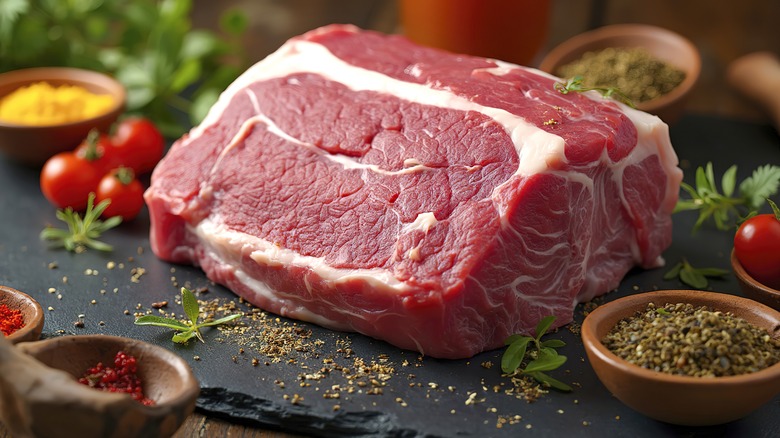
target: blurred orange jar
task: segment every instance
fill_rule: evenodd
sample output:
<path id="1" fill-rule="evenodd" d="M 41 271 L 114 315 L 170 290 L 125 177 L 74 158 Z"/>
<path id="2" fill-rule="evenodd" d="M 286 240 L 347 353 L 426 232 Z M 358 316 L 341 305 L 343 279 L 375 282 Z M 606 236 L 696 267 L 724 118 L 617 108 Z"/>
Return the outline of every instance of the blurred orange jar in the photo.
<path id="1" fill-rule="evenodd" d="M 458 53 L 493 58 L 521 65 L 530 65 L 546 41 L 549 26 L 550 8 L 549 0 L 400 0 L 400 12 L 404 35 L 417 43 Z"/>

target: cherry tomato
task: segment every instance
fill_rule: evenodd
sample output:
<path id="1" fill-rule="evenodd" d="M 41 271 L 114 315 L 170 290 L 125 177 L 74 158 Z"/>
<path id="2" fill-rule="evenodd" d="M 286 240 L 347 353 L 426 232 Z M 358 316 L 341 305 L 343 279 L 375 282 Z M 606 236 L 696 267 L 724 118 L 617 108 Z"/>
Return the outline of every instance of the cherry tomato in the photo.
<path id="1" fill-rule="evenodd" d="M 150 120 L 142 117 L 130 117 L 120 121 L 112 138 L 113 148 L 111 154 L 117 156 L 117 162 L 132 169 L 138 174 L 145 173 L 151 171 L 163 156 L 165 144 L 163 136 Z"/>
<path id="2" fill-rule="evenodd" d="M 763 214 L 752 217 L 743 223 L 738 230 L 734 240 L 734 248 L 736 256 L 747 272 L 756 280 L 769 287 L 780 290 L 780 213 L 776 214 Z"/>
<path id="3" fill-rule="evenodd" d="M 59 208 L 71 207 L 77 211 L 84 210 L 87 205 L 89 193 L 95 191 L 102 175 L 92 163 L 79 157 L 72 152 L 62 152 L 49 158 L 42 168 L 40 176 L 40 187 L 47 200 Z"/>
<path id="4" fill-rule="evenodd" d="M 96 204 L 110 198 L 111 202 L 101 215 L 105 218 L 116 216 L 121 216 L 124 221 L 128 221 L 136 217 L 142 208 L 144 204 L 143 194 L 144 190 L 142 185 L 135 177 L 133 171 L 129 168 L 121 167 L 105 175 L 101 180 L 97 188 L 96 199 Z"/>
<path id="5" fill-rule="evenodd" d="M 78 157 L 90 162 L 95 166 L 102 175 L 117 167 L 122 164 L 117 161 L 117 157 L 113 153 L 113 145 L 109 136 L 93 129 L 76 149 L 75 153 Z"/>

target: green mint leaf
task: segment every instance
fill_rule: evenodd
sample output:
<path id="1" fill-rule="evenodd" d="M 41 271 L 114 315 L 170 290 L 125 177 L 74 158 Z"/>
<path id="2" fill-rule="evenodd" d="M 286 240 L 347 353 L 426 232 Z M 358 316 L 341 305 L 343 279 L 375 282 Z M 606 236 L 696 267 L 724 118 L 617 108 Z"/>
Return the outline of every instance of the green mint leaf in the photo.
<path id="1" fill-rule="evenodd" d="M 197 325 L 197 323 L 199 316 L 199 305 L 197 299 L 193 293 L 188 289 L 182 286 L 181 291 L 182 306 L 185 313 L 192 323 L 193 325 Z"/>
<path id="2" fill-rule="evenodd" d="M 520 365 L 525 355 L 528 343 L 533 339 L 529 337 L 522 337 L 517 339 L 512 343 L 511 343 L 502 356 L 501 365 L 502 371 L 507 374 L 515 372 Z"/>
<path id="3" fill-rule="evenodd" d="M 564 392 L 570 392 L 574 389 L 572 387 L 541 372 L 528 373 L 531 377 L 540 382 L 548 385 L 551 387 Z"/>
<path id="4" fill-rule="evenodd" d="M 170 318 L 166 318 L 153 315 L 145 315 L 140 317 L 135 320 L 134 324 L 139 325 L 149 325 L 170 328 L 177 330 L 190 330 L 191 326 L 185 324 L 177 320 Z"/>
<path id="5" fill-rule="evenodd" d="M 537 324 L 535 334 L 536 332 L 536 340 L 540 339 L 543 334 L 546 333 L 555 320 L 555 316 L 548 316 L 541 319 L 539 323 Z"/>
<path id="6" fill-rule="evenodd" d="M 736 178 L 737 166 L 733 165 L 723 173 L 721 184 L 724 196 L 729 197 L 733 195 L 736 185 Z"/>
<path id="7" fill-rule="evenodd" d="M 531 339 L 530 337 L 518 334 L 516 334 L 509 336 L 505 341 L 505 345 L 509 345 L 522 338 L 526 338 Z"/>

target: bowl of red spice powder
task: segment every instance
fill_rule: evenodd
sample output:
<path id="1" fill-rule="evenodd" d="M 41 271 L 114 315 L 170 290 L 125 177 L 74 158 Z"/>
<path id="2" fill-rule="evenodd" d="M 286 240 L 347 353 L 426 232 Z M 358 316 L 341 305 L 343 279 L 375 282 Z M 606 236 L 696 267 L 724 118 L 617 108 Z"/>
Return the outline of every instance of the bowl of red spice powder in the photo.
<path id="1" fill-rule="evenodd" d="M 8 286 L 0 285 L 0 332 L 13 343 L 29 341 L 34 341 L 40 338 L 44 323 L 43 311 L 39 303 L 29 295 Z"/>

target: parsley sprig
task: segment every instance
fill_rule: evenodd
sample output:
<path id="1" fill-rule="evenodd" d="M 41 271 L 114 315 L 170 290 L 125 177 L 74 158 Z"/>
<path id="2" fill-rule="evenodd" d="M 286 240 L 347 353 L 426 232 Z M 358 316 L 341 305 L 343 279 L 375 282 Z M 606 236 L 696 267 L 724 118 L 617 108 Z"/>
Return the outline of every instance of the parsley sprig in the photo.
<path id="1" fill-rule="evenodd" d="M 202 342 L 205 342 L 200 332 L 200 328 L 220 325 L 241 317 L 241 313 L 229 315 L 215 320 L 204 321 L 199 323 L 200 310 L 197 298 L 188 288 L 181 287 L 181 295 L 182 307 L 189 321 L 184 322 L 171 318 L 162 317 L 154 315 L 145 315 L 140 317 L 135 320 L 135 325 L 149 325 L 170 328 L 176 331 L 171 340 L 177 343 L 186 343 L 195 336 Z"/>
<path id="2" fill-rule="evenodd" d="M 545 372 L 555 370 L 564 364 L 567 360 L 566 356 L 559 355 L 556 349 L 566 345 L 563 341 L 556 339 L 542 341 L 541 337 L 545 334 L 555 320 L 555 316 L 547 316 L 538 323 L 535 337 L 519 335 L 512 335 L 504 342 L 508 346 L 502 357 L 501 366 L 503 372 L 512 375 L 519 373 L 527 375 L 540 382 L 562 391 L 572 391 L 570 386 L 549 376 Z M 534 350 L 528 351 L 528 344 L 533 344 Z M 527 361 L 525 366 L 521 371 L 520 366 Z"/>
<path id="3" fill-rule="evenodd" d="M 671 280 L 678 277 L 684 283 L 696 289 L 706 289 L 708 286 L 708 278 L 721 278 L 729 274 L 729 270 L 717 268 L 694 268 L 687 260 L 683 258 L 682 261 L 673 266 L 664 276 L 664 280 Z"/>
<path id="4" fill-rule="evenodd" d="M 584 85 L 584 79 L 582 75 L 577 75 L 564 82 L 556 82 L 554 85 L 554 89 L 562 94 L 567 94 L 570 92 L 577 92 L 596 91 L 606 98 L 611 98 L 636 109 L 636 107 L 632 100 L 624 93 L 615 87 L 589 87 Z"/>
<path id="5" fill-rule="evenodd" d="M 98 240 L 102 233 L 120 224 L 122 220 L 121 216 L 114 216 L 104 221 L 99 219 L 104 210 L 109 206 L 110 200 L 106 199 L 93 207 L 95 194 L 90 193 L 86 210 L 83 218 L 70 207 L 57 210 L 56 217 L 67 224 L 67 230 L 47 226 L 40 234 L 40 239 L 49 241 L 52 248 L 62 248 L 77 253 L 82 253 L 88 248 L 104 251 L 111 251 L 114 247 Z"/>
<path id="6" fill-rule="evenodd" d="M 736 178 L 737 166 L 733 165 L 726 170 L 721 178 L 719 191 L 716 181 L 712 163 L 708 162 L 705 167 L 697 167 L 695 181 L 695 187 L 685 183 L 681 183 L 681 189 L 690 196 L 690 199 L 679 198 L 674 211 L 699 211 L 699 216 L 692 231 L 698 230 L 705 222 L 712 220 L 718 230 L 727 230 L 737 226 L 741 222 L 757 214 L 766 199 L 777 193 L 780 182 L 780 166 L 766 164 L 755 169 L 750 177 L 743 180 L 738 187 Z"/>

